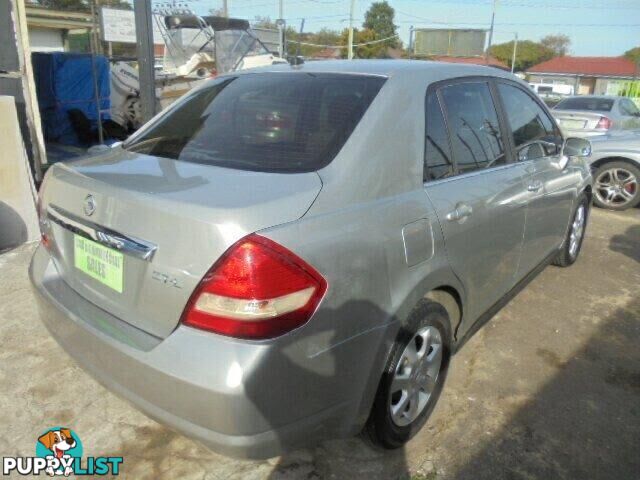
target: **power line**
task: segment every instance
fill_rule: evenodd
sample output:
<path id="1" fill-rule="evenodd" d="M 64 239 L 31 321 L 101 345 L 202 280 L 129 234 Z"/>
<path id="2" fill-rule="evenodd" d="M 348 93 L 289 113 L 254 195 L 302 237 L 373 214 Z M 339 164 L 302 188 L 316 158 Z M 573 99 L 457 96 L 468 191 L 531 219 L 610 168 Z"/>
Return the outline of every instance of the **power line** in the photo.
<path id="1" fill-rule="evenodd" d="M 348 48 L 348 45 L 327 45 L 298 41 L 291 40 L 287 40 L 288 43 L 293 43 L 308 46 L 323 48 L 343 49 Z M 382 43 L 387 41 L 398 37 L 399 35 L 396 34 L 385 38 L 356 44 L 353 44 L 353 47 L 358 47 L 375 44 Z"/>
<path id="2" fill-rule="evenodd" d="M 327 5 L 343 3 L 343 0 L 296 0 L 292 1 L 288 1 L 285 5 L 295 5 L 306 4 L 310 3 L 318 5 Z M 274 1 L 267 3 L 254 3 L 250 2 L 241 4 L 237 6 L 233 4 L 233 9 L 242 9 L 258 7 L 267 6 L 274 6 L 278 5 Z"/>
<path id="3" fill-rule="evenodd" d="M 628 27 L 640 27 L 640 24 L 586 24 L 550 23 L 542 23 L 538 22 L 532 23 L 510 22 L 497 22 L 502 26 L 539 26 L 543 27 L 548 26 L 584 27 L 619 27 L 623 28 Z M 429 24 L 442 25 L 488 25 L 488 22 L 445 22 L 433 20 L 428 18 L 412 14 L 396 9 L 395 12 L 401 15 L 411 18 L 424 21 Z M 414 22 L 406 20 L 396 20 L 400 23 L 414 23 Z"/>
<path id="4" fill-rule="evenodd" d="M 277 3 L 271 2 L 269 3 L 259 3 L 257 4 L 251 3 L 239 5 L 233 5 L 233 10 L 253 9 L 259 7 L 277 7 Z M 318 5 L 328 5 L 333 4 L 344 3 L 340 0 L 328 0 L 330 1 L 316 2 L 312 2 L 313 4 Z M 286 6 L 294 5 L 307 4 L 311 0 L 295 0 L 295 1 L 286 2 Z"/>
<path id="5" fill-rule="evenodd" d="M 600 5 L 589 5 L 579 4 L 563 5 L 556 2 L 550 3 L 542 3 L 533 1 L 529 2 L 521 0 L 510 1 L 508 0 L 502 0 L 501 7 L 519 7 L 528 8 L 551 9 L 569 9 L 573 10 L 588 9 L 617 10 L 635 10 L 640 9 L 640 4 L 630 5 L 617 5 L 597 0 Z M 431 3 L 453 4 L 457 5 L 476 6 L 489 6 L 493 4 L 492 0 L 471 0 L 467 1 L 461 0 L 430 0 Z M 407 1 L 417 1 L 421 2 L 425 0 L 404 0 Z"/>

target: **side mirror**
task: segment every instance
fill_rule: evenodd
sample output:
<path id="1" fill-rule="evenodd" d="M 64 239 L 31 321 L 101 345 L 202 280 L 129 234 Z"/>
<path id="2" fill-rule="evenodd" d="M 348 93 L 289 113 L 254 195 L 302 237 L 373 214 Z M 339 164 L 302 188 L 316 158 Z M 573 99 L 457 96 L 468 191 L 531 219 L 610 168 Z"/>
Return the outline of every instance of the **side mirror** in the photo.
<path id="1" fill-rule="evenodd" d="M 562 156 L 576 156 L 587 157 L 591 155 L 592 149 L 591 143 L 586 139 L 574 137 L 570 137 L 565 140 L 562 150 Z"/>

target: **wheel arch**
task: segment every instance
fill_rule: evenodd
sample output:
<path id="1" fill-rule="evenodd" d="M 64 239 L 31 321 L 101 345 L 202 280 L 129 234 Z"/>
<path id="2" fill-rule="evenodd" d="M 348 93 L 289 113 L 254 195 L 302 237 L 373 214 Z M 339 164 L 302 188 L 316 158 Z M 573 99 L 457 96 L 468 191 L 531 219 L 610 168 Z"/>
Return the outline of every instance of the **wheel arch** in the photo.
<path id="1" fill-rule="evenodd" d="M 623 162 L 628 163 L 640 169 L 640 162 L 628 157 L 616 155 L 612 155 L 610 156 L 606 156 L 592 162 L 590 165 L 592 172 L 594 172 L 604 164 L 619 161 Z"/>
<path id="2" fill-rule="evenodd" d="M 368 417 L 380 382 L 391 353 L 397 335 L 405 320 L 418 306 L 425 298 L 441 304 L 449 314 L 449 324 L 451 336 L 451 350 L 455 353 L 456 339 L 456 333 L 461 323 L 464 310 L 464 291 L 461 285 L 456 285 L 457 279 L 449 269 L 444 269 L 445 273 L 426 278 L 415 287 L 405 300 L 396 315 L 397 321 L 389 323 L 385 328 L 385 332 L 381 336 L 381 341 L 376 363 L 371 370 L 360 401 L 355 424 L 362 426 Z M 438 281 L 434 281 L 437 276 Z"/>
<path id="3" fill-rule="evenodd" d="M 449 285 L 442 285 L 432 289 L 424 295 L 424 297 L 442 305 L 448 313 L 452 337 L 452 342 L 455 342 L 456 333 L 461 323 L 464 310 L 461 296 L 457 289 Z"/>

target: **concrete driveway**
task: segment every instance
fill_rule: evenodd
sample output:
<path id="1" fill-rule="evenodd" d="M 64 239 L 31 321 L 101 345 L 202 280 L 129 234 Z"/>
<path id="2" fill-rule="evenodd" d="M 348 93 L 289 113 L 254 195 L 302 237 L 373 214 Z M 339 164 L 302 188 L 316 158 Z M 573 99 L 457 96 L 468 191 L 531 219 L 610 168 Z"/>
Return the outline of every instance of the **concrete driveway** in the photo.
<path id="1" fill-rule="evenodd" d="M 92 380 L 51 340 L 36 317 L 27 278 L 27 267 L 33 247 L 28 246 L 0 255 L 0 421 L 6 436 L 0 447 L 1 456 L 33 456 L 37 436 L 49 426 L 66 425 L 81 435 L 86 455 L 124 456 L 122 477 L 142 479 L 172 478 L 191 479 L 405 479 L 528 479 L 532 478 L 629 479 L 640 476 L 640 209 L 619 213 L 594 210 L 580 260 L 569 269 L 549 267 L 473 338 L 453 360 L 451 373 L 440 402 L 426 427 L 403 450 L 392 452 L 373 451 L 357 438 L 327 442 L 315 448 L 263 462 L 239 461 L 222 457 L 147 418 Z"/>

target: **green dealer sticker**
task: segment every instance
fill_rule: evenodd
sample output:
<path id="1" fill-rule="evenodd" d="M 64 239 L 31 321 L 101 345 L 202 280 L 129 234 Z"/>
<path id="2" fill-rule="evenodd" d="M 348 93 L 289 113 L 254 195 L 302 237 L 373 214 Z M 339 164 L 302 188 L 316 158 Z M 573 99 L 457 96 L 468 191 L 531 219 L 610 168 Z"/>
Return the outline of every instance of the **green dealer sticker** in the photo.
<path id="1" fill-rule="evenodd" d="M 91 240 L 85 238 L 78 235 L 74 235 L 74 264 L 76 268 L 112 289 L 120 293 L 123 291 L 123 270 L 124 258 L 123 254 L 117 251 L 103 246 Z"/>

